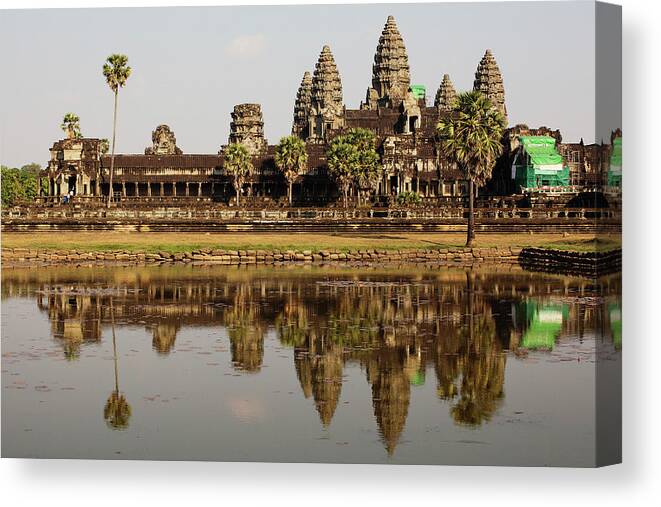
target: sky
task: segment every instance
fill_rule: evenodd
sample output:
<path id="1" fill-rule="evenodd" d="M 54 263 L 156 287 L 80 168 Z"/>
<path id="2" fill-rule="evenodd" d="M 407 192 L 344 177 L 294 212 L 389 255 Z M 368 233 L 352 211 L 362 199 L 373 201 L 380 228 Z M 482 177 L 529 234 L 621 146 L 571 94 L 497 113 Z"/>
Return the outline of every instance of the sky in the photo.
<path id="1" fill-rule="evenodd" d="M 569 2 L 537 2 L 210 7 L 193 7 L 0 10 L 0 59 L 3 71 L 0 81 L 0 164 L 18 167 L 30 162 L 46 163 L 52 143 L 64 136 L 59 127 L 65 113 L 74 112 L 80 116 L 82 133 L 87 137 L 111 138 L 113 98 L 100 70 L 106 57 L 114 52 L 128 55 L 133 74 L 119 94 L 117 153 L 142 153 L 151 143 L 151 133 L 158 124 L 169 124 L 183 153 L 216 153 L 227 141 L 233 105 L 251 101 L 262 105 L 266 136 L 271 145 L 290 133 L 295 95 L 305 70 L 312 72 L 324 43 L 331 47 L 342 79 L 345 107 L 357 109 L 370 84 L 374 53 L 388 14 L 394 15 L 409 55 L 412 83 L 426 85 L 428 102 L 432 102 L 444 73 L 448 73 L 458 91 L 471 89 L 477 66 L 486 49 L 491 48 L 503 74 L 509 122 L 561 129 L 564 141 L 594 142 L 595 66 L 594 2 L 586 1 Z"/>

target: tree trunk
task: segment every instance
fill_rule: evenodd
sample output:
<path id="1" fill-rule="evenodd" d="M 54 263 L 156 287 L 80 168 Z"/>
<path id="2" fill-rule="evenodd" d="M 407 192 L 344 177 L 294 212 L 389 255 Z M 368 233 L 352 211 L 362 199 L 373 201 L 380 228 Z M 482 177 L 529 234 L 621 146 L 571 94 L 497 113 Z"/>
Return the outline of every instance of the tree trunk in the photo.
<path id="1" fill-rule="evenodd" d="M 109 176 L 109 193 L 107 207 L 110 208 L 113 195 L 113 184 L 114 162 L 115 152 L 116 130 L 117 111 L 118 99 L 118 90 L 119 89 L 115 90 L 114 101 L 113 126 L 112 141 L 111 158 L 111 162 Z"/>
<path id="2" fill-rule="evenodd" d="M 344 205 L 345 209 L 348 208 L 348 189 L 345 185 L 344 190 Z"/>
<path id="3" fill-rule="evenodd" d="M 474 184 L 472 180 L 469 180 L 469 210 L 468 219 L 467 238 L 466 247 L 473 247 L 474 231 Z"/>
<path id="4" fill-rule="evenodd" d="M 289 199 L 289 202 L 290 208 L 293 204 L 293 191 L 292 189 L 293 185 L 291 181 L 289 181 L 288 195 Z"/>
<path id="5" fill-rule="evenodd" d="M 240 187 L 237 183 L 236 190 L 235 188 L 236 192 L 237 208 L 240 204 Z"/>

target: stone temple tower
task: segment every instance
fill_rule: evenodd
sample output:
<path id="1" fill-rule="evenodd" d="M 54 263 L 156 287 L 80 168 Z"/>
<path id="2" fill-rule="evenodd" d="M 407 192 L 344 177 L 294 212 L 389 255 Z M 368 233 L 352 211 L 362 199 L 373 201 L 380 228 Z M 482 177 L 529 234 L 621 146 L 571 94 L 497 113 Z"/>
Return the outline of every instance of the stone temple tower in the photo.
<path id="1" fill-rule="evenodd" d="M 474 91 L 480 91 L 490 99 L 493 105 L 501 111 L 507 121 L 507 114 L 505 102 L 505 95 L 502 76 L 495 59 L 490 49 L 487 49 L 482 59 L 479 64 L 475 74 L 474 87 Z"/>
<path id="2" fill-rule="evenodd" d="M 152 133 L 152 146 L 145 148 L 144 155 L 177 155 L 182 154 L 182 150 L 177 145 L 174 133 L 167 124 L 160 124 Z"/>
<path id="3" fill-rule="evenodd" d="M 399 31 L 393 16 L 389 16 L 379 39 L 374 58 L 372 81 L 372 87 L 367 90 L 366 102 L 363 107 L 370 109 L 376 109 L 377 105 L 385 107 L 398 107 L 407 94 L 410 84 L 410 72 L 407 54 L 403 39 Z"/>
<path id="4" fill-rule="evenodd" d="M 453 104 L 457 97 L 457 94 L 448 74 L 444 74 L 443 78 L 435 97 L 434 106 L 438 108 L 440 112 L 445 112 L 449 111 L 453 108 Z"/>
<path id="5" fill-rule="evenodd" d="M 312 77 L 310 73 L 306 71 L 298 90 L 294 107 L 294 117 L 292 129 L 292 135 L 295 135 L 305 139 L 309 136 L 309 131 L 307 123 L 312 99 Z"/>
<path id="6" fill-rule="evenodd" d="M 261 108 L 260 104 L 240 104 L 235 106 L 231 115 L 232 119 L 230 126 L 229 144 L 241 143 L 254 155 L 265 152 L 267 148 L 267 142 L 264 136 L 264 125 Z"/>
<path id="7" fill-rule="evenodd" d="M 338 129 L 344 126 L 344 110 L 342 92 L 342 86 L 339 73 L 329 46 L 325 45 L 322 50 L 315 68 L 312 79 L 311 102 L 308 122 L 311 138 L 319 140 L 325 138 L 328 131 Z"/>

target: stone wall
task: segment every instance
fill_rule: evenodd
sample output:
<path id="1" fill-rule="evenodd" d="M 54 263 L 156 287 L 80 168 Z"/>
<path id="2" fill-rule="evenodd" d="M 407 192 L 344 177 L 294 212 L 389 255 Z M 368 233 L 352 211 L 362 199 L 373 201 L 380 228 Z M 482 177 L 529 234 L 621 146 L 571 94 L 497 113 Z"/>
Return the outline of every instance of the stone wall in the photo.
<path id="1" fill-rule="evenodd" d="M 622 265 L 622 253 L 621 249 L 603 252 L 580 252 L 553 250 L 538 248 L 525 248 L 520 252 L 519 261 L 524 268 L 529 270 L 569 274 L 577 274 L 585 276 L 599 276 L 621 271 Z"/>
<path id="2" fill-rule="evenodd" d="M 505 265 L 520 265 L 526 269 L 590 276 L 595 276 L 619 271 L 621 267 L 621 250 L 606 252 L 574 252 L 529 248 L 451 248 L 447 249 L 365 250 L 234 250 L 205 248 L 192 251 L 175 253 L 165 252 L 146 253 L 123 250 L 100 252 L 88 252 L 81 250 L 2 249 L 2 267 L 23 266 L 40 266 L 63 264 L 79 266 L 110 263 L 117 264 L 153 264 L 176 263 L 190 264 L 251 265 L 318 264 L 343 263 L 354 265 L 395 264 L 416 264 L 463 267 L 470 267 L 484 264 Z"/>
<path id="3" fill-rule="evenodd" d="M 10 249 L 4 248 L 2 252 L 3 267 L 14 265 L 43 265 L 60 264 L 83 265 L 98 263 L 126 263 L 131 264 L 164 263 L 223 264 L 272 264 L 309 263 L 364 263 L 368 264 L 389 263 L 426 263 L 449 264 L 463 266 L 486 262 L 505 264 L 517 264 L 521 248 L 484 248 L 476 249 L 454 248 L 445 249 L 367 250 L 234 250 L 205 248 L 188 252 L 173 253 L 167 252 L 148 253 L 125 250 L 98 252 L 87 252 L 83 250 L 51 250 L 18 248 Z"/>

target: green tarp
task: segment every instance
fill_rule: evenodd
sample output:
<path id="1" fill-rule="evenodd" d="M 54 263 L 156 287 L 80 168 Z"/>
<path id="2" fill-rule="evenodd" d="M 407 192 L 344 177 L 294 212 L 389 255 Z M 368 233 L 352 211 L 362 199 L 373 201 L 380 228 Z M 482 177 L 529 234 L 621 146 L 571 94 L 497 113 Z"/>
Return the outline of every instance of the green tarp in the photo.
<path id="1" fill-rule="evenodd" d="M 611 166 L 621 167 L 622 163 L 622 138 L 618 137 L 613 140 L 612 148 L 612 152 L 611 156 L 610 161 Z"/>
<path id="2" fill-rule="evenodd" d="M 554 138 L 549 136 L 521 136 L 519 138 L 524 150 L 530 157 L 531 163 L 535 166 L 561 165 L 563 162 L 562 157 L 557 151 L 555 145 L 556 142 Z"/>
<path id="3" fill-rule="evenodd" d="M 412 85 L 411 84 L 410 89 L 415 99 L 425 99 L 426 97 L 426 87 L 423 85 Z"/>

